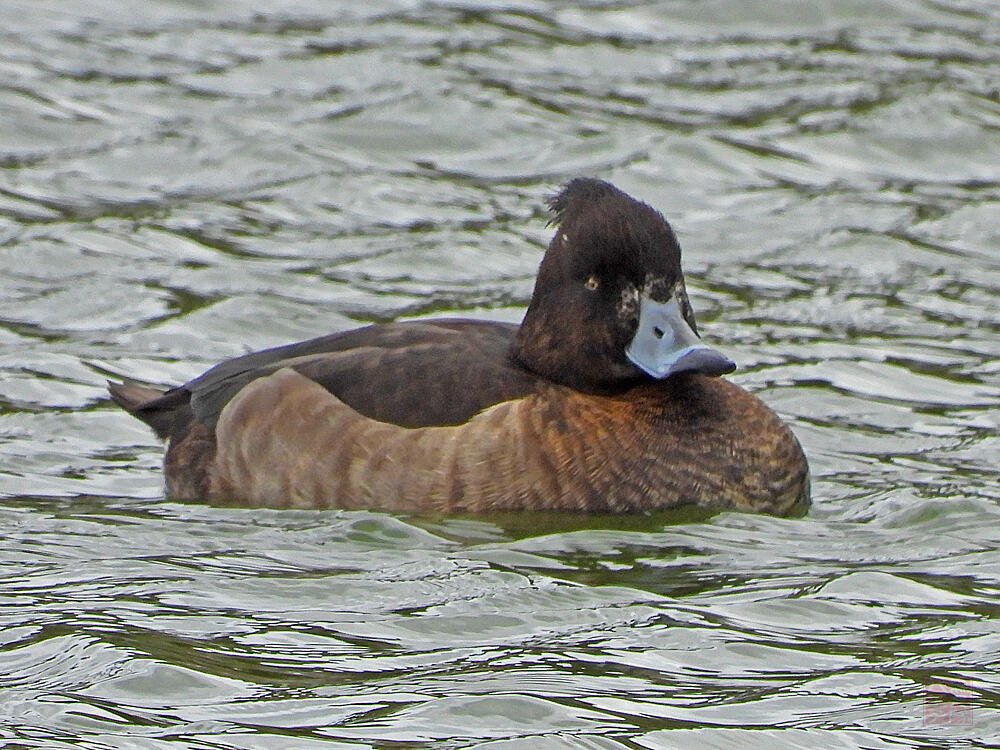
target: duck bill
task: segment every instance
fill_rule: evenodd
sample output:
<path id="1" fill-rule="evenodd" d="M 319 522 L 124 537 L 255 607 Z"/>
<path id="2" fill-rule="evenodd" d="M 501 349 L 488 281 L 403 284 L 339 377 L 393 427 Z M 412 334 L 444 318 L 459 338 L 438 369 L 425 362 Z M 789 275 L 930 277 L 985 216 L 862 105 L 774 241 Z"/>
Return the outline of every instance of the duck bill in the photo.
<path id="1" fill-rule="evenodd" d="M 675 294 L 665 303 L 657 302 L 644 295 L 640 299 L 640 311 L 638 328 L 626 352 L 627 358 L 641 370 L 655 379 L 664 379 L 680 372 L 694 372 L 717 377 L 737 369 L 735 363 L 721 352 L 704 344 L 684 318 L 678 298 Z"/>

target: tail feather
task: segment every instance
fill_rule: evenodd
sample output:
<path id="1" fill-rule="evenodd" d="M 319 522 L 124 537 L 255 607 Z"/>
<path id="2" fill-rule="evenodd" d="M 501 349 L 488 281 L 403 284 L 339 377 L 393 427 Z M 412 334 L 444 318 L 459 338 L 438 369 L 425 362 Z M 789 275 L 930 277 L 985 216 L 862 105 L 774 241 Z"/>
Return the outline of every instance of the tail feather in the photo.
<path id="1" fill-rule="evenodd" d="M 130 413 L 147 403 L 163 396 L 163 392 L 128 382 L 116 382 L 108 381 L 108 389 L 113 401 Z"/>
<path id="2" fill-rule="evenodd" d="M 170 437 L 176 426 L 178 417 L 189 412 L 190 393 L 184 389 L 178 388 L 164 392 L 129 382 L 114 382 L 108 381 L 108 390 L 113 401 L 129 413 L 147 424 L 163 439 Z"/>

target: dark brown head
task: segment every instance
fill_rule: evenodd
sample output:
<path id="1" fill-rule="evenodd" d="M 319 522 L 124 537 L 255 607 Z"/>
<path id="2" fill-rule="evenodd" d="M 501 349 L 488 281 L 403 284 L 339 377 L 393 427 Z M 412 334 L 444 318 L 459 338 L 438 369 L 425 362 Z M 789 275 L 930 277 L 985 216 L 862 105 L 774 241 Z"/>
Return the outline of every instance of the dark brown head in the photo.
<path id="1" fill-rule="evenodd" d="M 680 263 L 681 252 L 673 231 L 660 213 L 602 180 L 575 178 L 549 201 L 557 229 L 541 264 L 532 299 L 513 346 L 512 356 L 527 368 L 555 382 L 586 392 L 610 392 L 650 378 L 661 379 L 682 371 L 718 375 L 736 369 L 729 359 L 701 342 L 686 291 Z"/>

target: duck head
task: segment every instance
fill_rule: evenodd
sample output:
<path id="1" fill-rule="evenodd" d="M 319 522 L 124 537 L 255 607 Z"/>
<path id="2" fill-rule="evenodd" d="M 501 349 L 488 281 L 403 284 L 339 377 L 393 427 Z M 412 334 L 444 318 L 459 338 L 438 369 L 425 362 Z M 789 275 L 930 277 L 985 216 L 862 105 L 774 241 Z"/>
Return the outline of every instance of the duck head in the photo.
<path id="1" fill-rule="evenodd" d="M 557 229 L 541 263 L 530 305 L 513 344 L 512 355 L 525 367 L 555 382 L 588 392 L 611 392 L 649 378 L 661 380 L 685 371 L 717 376 L 735 370 L 733 361 L 702 341 L 698 334 L 694 314 L 687 296 L 680 262 L 681 251 L 671 227 L 659 212 L 604 181 L 580 177 L 567 183 L 549 202 Z"/>

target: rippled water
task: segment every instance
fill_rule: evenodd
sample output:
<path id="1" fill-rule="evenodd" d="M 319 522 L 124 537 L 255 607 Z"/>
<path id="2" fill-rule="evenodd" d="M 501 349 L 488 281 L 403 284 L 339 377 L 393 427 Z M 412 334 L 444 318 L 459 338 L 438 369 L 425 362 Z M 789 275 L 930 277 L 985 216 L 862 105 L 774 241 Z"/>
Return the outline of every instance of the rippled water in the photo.
<path id="1" fill-rule="evenodd" d="M 825 2 L 424 2 L 0 0 L 0 745 L 6 748 L 743 748 L 986 748 L 1000 744 L 1000 336 L 1000 7 L 990 0 Z M 749 516 L 413 518 L 358 512 L 243 511 L 163 502 L 157 441 L 105 399 L 107 375 L 174 384 L 242 351 L 381 320 L 444 313 L 519 320 L 547 234 L 540 202 L 564 180 L 582 173 L 604 177 L 664 210 L 681 236 L 690 290 L 707 335 L 742 365 L 735 377 L 792 421 L 814 468 L 814 508 L 801 520 Z"/>

